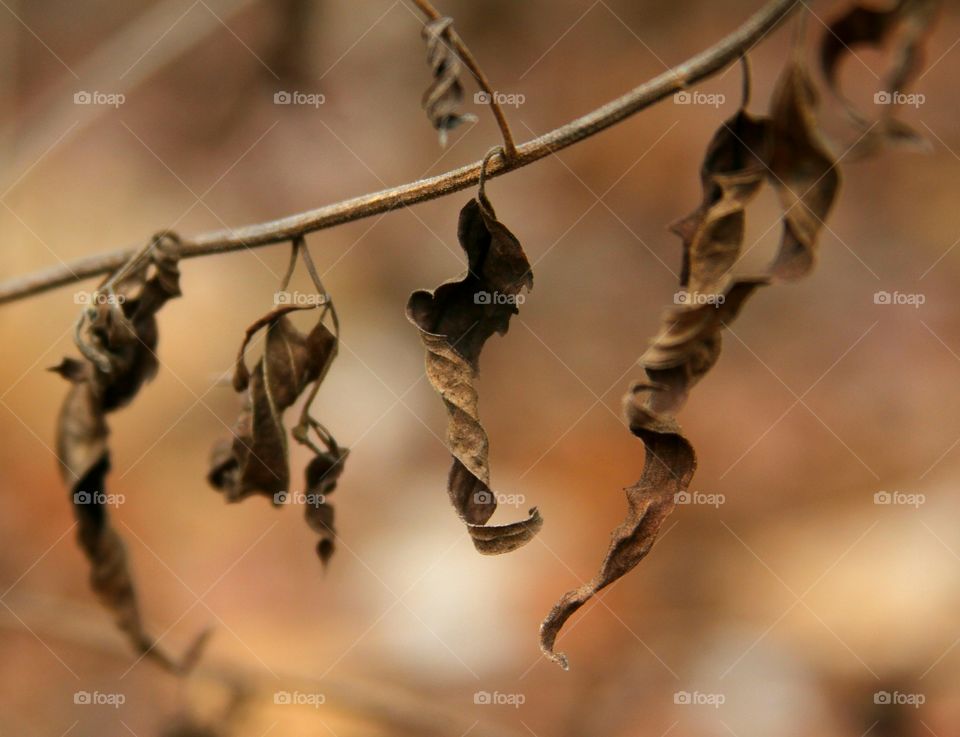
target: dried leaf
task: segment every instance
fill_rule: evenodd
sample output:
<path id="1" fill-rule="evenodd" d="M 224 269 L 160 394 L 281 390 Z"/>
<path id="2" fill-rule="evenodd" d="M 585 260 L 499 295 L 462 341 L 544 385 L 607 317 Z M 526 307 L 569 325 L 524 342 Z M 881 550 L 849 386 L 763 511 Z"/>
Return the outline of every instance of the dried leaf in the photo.
<path id="1" fill-rule="evenodd" d="M 458 112 L 463 100 L 463 89 L 460 79 L 463 64 L 448 42 L 447 35 L 453 22 L 452 18 L 444 17 L 426 23 L 422 30 L 422 36 L 426 44 L 427 52 L 427 62 L 433 73 L 433 81 L 423 95 L 421 103 L 435 129 L 439 132 L 441 146 L 446 144 L 447 132 L 466 122 L 472 122 L 476 120 L 475 116 Z"/>
<path id="2" fill-rule="evenodd" d="M 246 393 L 241 413 L 233 429 L 234 439 L 216 446 L 209 478 L 212 485 L 225 493 L 228 501 L 238 501 L 254 493 L 271 497 L 289 490 L 288 448 L 283 414 L 312 383 L 324 373 L 336 354 L 336 338 L 320 320 L 306 336 L 290 322 L 288 314 L 295 310 L 317 308 L 309 307 L 283 306 L 260 318 L 248 328 L 238 356 L 233 380 L 235 389 Z M 266 334 L 264 353 L 251 374 L 246 368 L 244 357 L 246 347 L 255 334 L 264 328 Z"/>
<path id="3" fill-rule="evenodd" d="M 624 401 L 630 429 L 645 444 L 646 462 L 639 482 L 626 490 L 629 514 L 615 532 L 600 570 L 592 580 L 563 596 L 541 625 L 541 649 L 550 659 L 567 669 L 567 657 L 555 651 L 556 639 L 566 620 L 597 592 L 633 569 L 649 553 L 663 524 L 673 510 L 677 494 L 687 491 L 696 466 L 695 453 L 674 419 L 693 386 L 716 364 L 720 354 L 722 329 L 736 318 L 748 298 L 762 285 L 804 277 L 812 268 L 820 229 L 833 204 L 840 183 L 834 162 L 819 139 L 813 112 L 814 96 L 805 71 L 798 60 L 792 59 L 777 85 L 770 118 L 755 120 L 742 111 L 725 123 L 709 145 L 702 168 L 703 200 L 695 212 L 672 227 L 683 240 L 684 263 L 681 284 L 690 298 L 665 312 L 661 329 L 641 360 L 647 378 L 633 388 Z M 765 275 L 738 278 L 730 274 L 741 253 L 745 229 L 745 209 L 767 179 L 783 204 L 783 233 L 778 253 Z"/>
<path id="4" fill-rule="evenodd" d="M 328 502 L 328 497 L 335 489 L 349 450 L 336 448 L 317 454 L 308 464 L 305 471 L 307 499 L 305 515 L 308 526 L 321 537 L 315 549 L 321 561 L 325 566 L 334 553 L 336 536 L 334 524 L 334 509 Z"/>
<path id="5" fill-rule="evenodd" d="M 941 5 L 941 0 L 897 0 L 887 10 L 881 10 L 856 4 L 830 24 L 822 39 L 820 50 L 821 68 L 830 88 L 843 102 L 849 117 L 863 134 L 856 147 L 859 155 L 869 154 L 886 142 L 915 147 L 927 147 L 924 137 L 894 116 L 897 108 L 901 105 L 900 95 L 917 76 L 923 65 L 924 45 L 933 25 Z M 855 108 L 844 96 L 840 89 L 839 72 L 841 62 L 859 46 L 867 45 L 879 48 L 892 41 L 894 43 L 891 67 L 881 89 L 876 95 L 885 108 L 878 121 L 872 122 Z"/>
<path id="6" fill-rule="evenodd" d="M 241 412 L 233 428 L 233 438 L 219 443 L 214 447 L 208 479 L 212 486 L 224 493 L 228 502 L 235 502 L 257 493 L 269 497 L 274 505 L 280 505 L 290 492 L 289 451 L 283 415 L 311 385 L 299 424 L 292 430 L 293 438 L 316 453 L 305 469 L 306 521 L 321 537 L 316 550 L 323 565 L 328 562 L 334 547 L 333 509 L 324 500 L 335 488 L 348 452 L 340 448 L 326 430 L 309 415 L 309 407 L 337 353 L 338 336 L 327 327 L 324 321 L 327 314 L 333 314 L 334 332 L 339 329 L 333 305 L 326 297 L 303 241 L 294 242 L 291 261 L 284 287 L 292 272 L 298 254 L 302 254 L 322 299 L 311 305 L 284 305 L 269 312 L 248 327 L 238 353 L 233 379 L 234 390 L 246 393 Z M 294 326 L 289 316 L 293 311 L 320 309 L 318 320 L 309 333 L 303 333 Z M 261 330 L 265 331 L 264 352 L 252 372 L 247 367 L 244 354 L 251 341 Z M 317 447 L 308 435 L 312 429 L 319 437 L 327 449 Z"/>
<path id="7" fill-rule="evenodd" d="M 770 180 L 784 209 L 784 229 L 779 251 L 769 270 L 772 279 L 789 281 L 801 278 L 809 273 L 815 262 L 817 237 L 837 196 L 840 180 L 835 161 L 819 133 L 814 112 L 817 100 L 813 85 L 805 68 L 799 61 L 793 60 L 782 75 L 773 97 L 770 125 L 774 142 L 769 166 Z"/>
<path id="8" fill-rule="evenodd" d="M 157 648 L 155 640 L 145 631 L 139 610 L 135 588 L 123 541 L 109 523 L 106 476 L 110 469 L 106 414 L 129 403 L 143 384 L 156 373 L 158 362 L 156 357 L 157 333 L 156 313 L 168 299 L 179 296 L 179 271 L 180 241 L 174 234 L 162 233 L 153 238 L 149 246 L 98 289 L 77 326 L 77 344 L 87 361 L 65 358 L 59 366 L 52 368 L 72 384 L 60 412 L 57 427 L 57 446 L 64 479 L 70 487 L 79 544 L 91 564 L 90 585 L 102 603 L 113 613 L 118 625 L 140 653 L 174 672 L 188 671 L 200 654 L 207 634 L 200 635 L 180 662 L 175 662 Z"/>
<path id="9" fill-rule="evenodd" d="M 426 350 L 426 373 L 431 383 L 443 399 L 448 412 L 447 444 L 454 459 L 448 480 L 448 492 L 451 502 L 466 525 L 477 550 L 485 554 L 498 554 L 511 551 L 530 541 L 543 525 L 537 509 L 531 509 L 526 519 L 503 526 L 486 526 L 497 506 L 496 498 L 489 485 L 488 438 L 479 420 L 476 382 L 480 352 L 487 339 L 495 333 L 506 334 L 511 316 L 518 312 L 518 300 L 524 288 L 532 289 L 533 279 L 529 263 L 518 240 L 496 217 L 489 200 L 481 193 L 461 210 L 457 237 L 468 258 L 468 271 L 461 278 L 444 283 L 433 292 L 423 290 L 412 293 L 407 306 L 407 317 L 417 327 Z"/>

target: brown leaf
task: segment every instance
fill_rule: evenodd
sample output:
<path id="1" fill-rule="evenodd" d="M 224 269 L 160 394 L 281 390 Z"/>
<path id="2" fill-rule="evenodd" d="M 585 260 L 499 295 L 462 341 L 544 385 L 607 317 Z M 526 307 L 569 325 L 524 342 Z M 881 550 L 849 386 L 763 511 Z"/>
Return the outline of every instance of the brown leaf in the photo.
<path id="1" fill-rule="evenodd" d="M 423 290 L 412 293 L 407 306 L 407 317 L 418 329 L 425 348 L 427 377 L 443 399 L 448 412 L 447 443 L 454 460 L 448 479 L 448 492 L 451 502 L 466 525 L 477 550 L 487 555 L 512 551 L 532 539 L 542 526 L 542 520 L 535 507 L 522 521 L 500 526 L 486 526 L 497 506 L 496 498 L 489 485 L 488 438 L 479 420 L 476 380 L 480 353 L 487 339 L 495 333 L 506 334 L 511 316 L 518 312 L 517 304 L 524 288 L 532 289 L 533 279 L 529 263 L 518 240 L 496 217 L 488 199 L 482 193 L 461 210 L 457 237 L 468 258 L 468 272 L 459 278 L 445 283 L 432 292 Z"/>
<path id="2" fill-rule="evenodd" d="M 72 383 L 60 412 L 57 427 L 57 446 L 64 479 L 70 487 L 78 541 L 91 565 L 90 585 L 102 603 L 113 613 L 118 625 L 138 652 L 176 673 L 189 670 L 201 652 L 207 634 L 200 635 L 180 662 L 175 662 L 156 647 L 156 641 L 145 631 L 123 541 L 110 524 L 107 508 L 106 476 L 111 467 L 105 414 L 129 403 L 143 384 L 155 374 L 158 363 L 155 353 L 157 341 L 156 313 L 168 299 L 178 296 L 180 240 L 169 232 L 154 237 L 148 247 L 95 291 L 76 328 L 77 344 L 87 361 L 66 358 L 53 370 Z"/>
<path id="3" fill-rule="evenodd" d="M 684 261 L 681 282 L 685 299 L 665 312 L 660 331 L 641 360 L 647 379 L 634 387 L 624 400 L 630 431 L 644 442 L 646 461 L 640 480 L 627 490 L 628 515 L 615 532 L 599 572 L 590 581 L 563 596 L 541 625 L 541 649 L 550 659 L 567 669 L 567 657 L 555 651 L 556 639 L 566 620 L 597 592 L 633 569 L 650 551 L 663 524 L 675 507 L 676 495 L 687 491 L 696 466 L 695 453 L 674 419 L 693 386 L 715 365 L 720 355 L 722 330 L 736 318 L 748 298 L 762 285 L 804 277 L 813 266 L 819 233 L 835 199 L 839 183 L 834 161 L 820 141 L 813 112 L 815 100 L 806 72 L 795 58 L 779 79 L 769 119 L 755 120 L 742 111 L 724 124 L 708 147 L 702 168 L 703 200 L 695 212 L 672 227 L 683 240 Z M 783 206 L 783 233 L 778 253 L 765 275 L 738 278 L 731 273 L 741 253 L 745 229 L 745 209 L 766 180 L 772 184 Z"/>
<path id="4" fill-rule="evenodd" d="M 941 0 L 896 0 L 888 9 L 877 9 L 856 4 L 830 24 L 823 36 L 820 48 L 820 65 L 830 88 L 843 102 L 849 117 L 862 132 L 862 136 L 856 147 L 859 154 L 869 154 L 887 141 L 917 147 L 926 145 L 924 137 L 893 116 L 899 104 L 896 95 L 903 92 L 916 78 L 923 65 L 924 46 L 940 8 Z M 891 67 L 878 95 L 888 96 L 880 99 L 885 108 L 879 119 L 872 123 L 847 100 L 840 89 L 839 72 L 841 63 L 848 55 L 856 53 L 856 48 L 865 45 L 879 48 L 892 41 L 893 46 Z"/>
<path id="5" fill-rule="evenodd" d="M 476 121 L 475 116 L 458 112 L 463 100 L 463 88 L 460 80 L 463 64 L 448 42 L 447 34 L 453 23 L 452 18 L 444 17 L 426 23 L 421 32 L 427 48 L 427 61 L 435 78 L 424 94 L 421 103 L 435 129 L 439 132 L 441 146 L 446 144 L 447 132 L 466 122 Z"/>
<path id="6" fill-rule="evenodd" d="M 773 141 L 772 156 L 769 167 L 770 179 L 784 209 L 783 235 L 778 253 L 768 272 L 773 279 L 791 281 L 807 275 L 815 263 L 817 238 L 837 196 L 840 180 L 835 161 L 818 131 L 814 111 L 817 101 L 813 85 L 805 68 L 794 59 L 787 66 L 774 93 L 770 123 Z"/>
<path id="7" fill-rule="evenodd" d="M 336 354 L 337 339 L 320 320 L 307 335 L 294 327 L 288 316 L 291 311 L 305 308 L 283 306 L 260 318 L 248 328 L 238 356 L 234 379 L 234 389 L 246 392 L 241 413 L 233 428 L 234 440 L 216 445 L 208 478 L 214 487 L 224 492 L 228 501 L 238 501 L 254 493 L 271 497 L 289 490 L 288 448 L 283 415 L 310 384 L 314 382 L 326 371 Z M 246 347 L 255 334 L 264 328 L 266 334 L 264 353 L 251 374 L 247 369 L 244 359 Z"/>
<path id="8" fill-rule="evenodd" d="M 333 509 L 325 499 L 334 490 L 349 451 L 338 446 L 333 438 L 309 413 L 310 406 L 337 353 L 339 325 L 333 305 L 327 297 L 303 240 L 298 238 L 293 244 L 290 266 L 282 287 L 286 288 L 298 255 L 302 256 L 321 299 L 308 306 L 284 305 L 269 312 L 248 327 L 238 353 L 233 380 L 234 390 L 245 393 L 243 407 L 233 429 L 234 439 L 222 441 L 214 447 L 208 479 L 212 486 L 225 493 L 227 501 L 234 502 L 256 493 L 270 497 L 274 505 L 282 504 L 290 492 L 289 451 L 283 415 L 311 385 L 299 422 L 292 430 L 293 439 L 313 450 L 314 456 L 305 469 L 306 522 L 321 538 L 317 545 L 318 557 L 325 566 L 334 550 Z M 306 334 L 297 329 L 290 320 L 289 313 L 307 309 L 321 309 L 315 326 Z M 261 330 L 265 330 L 264 353 L 251 373 L 246 366 L 245 353 L 250 342 Z M 309 438 L 311 429 L 327 449 L 321 449 Z M 328 314 L 332 315 L 333 333 L 323 322 Z"/>
<path id="9" fill-rule="evenodd" d="M 310 461 L 305 470 L 306 490 L 306 501 L 305 516 L 308 526 L 321 537 L 316 546 L 317 554 L 323 564 L 327 564 L 335 549 L 336 532 L 334 525 L 334 509 L 328 502 L 328 497 L 335 489 L 343 468 L 348 453 L 346 449 L 335 448 L 330 451 L 319 453 Z"/>
<path id="10" fill-rule="evenodd" d="M 649 552 L 663 523 L 674 508 L 676 495 L 687 489 L 696 467 L 696 458 L 692 447 L 682 434 L 674 419 L 651 412 L 641 399 L 643 395 L 656 390 L 651 385 L 637 385 L 624 401 L 631 431 L 644 443 L 646 460 L 641 477 L 635 484 L 625 490 L 629 507 L 626 519 L 613 533 L 607 553 L 597 574 L 582 586 L 565 594 L 557 603 L 540 626 L 541 648 L 546 655 L 564 669 L 569 669 L 566 655 L 555 651 L 556 638 L 565 622 L 585 603 L 603 588 L 632 570 Z"/>

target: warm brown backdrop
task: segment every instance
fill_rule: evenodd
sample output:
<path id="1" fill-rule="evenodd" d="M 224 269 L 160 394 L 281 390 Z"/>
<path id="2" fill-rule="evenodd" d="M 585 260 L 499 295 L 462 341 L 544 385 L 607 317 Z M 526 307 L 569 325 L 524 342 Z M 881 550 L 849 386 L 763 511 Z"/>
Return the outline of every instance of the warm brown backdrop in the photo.
<path id="1" fill-rule="evenodd" d="M 679 243 L 665 228 L 697 203 L 699 158 L 714 128 L 733 111 L 740 81 L 736 70 L 701 87 L 729 98 L 719 109 L 662 104 L 556 157 L 491 183 L 490 196 L 535 263 L 536 287 L 507 337 L 489 342 L 482 361 L 482 415 L 491 436 L 494 487 L 539 506 L 547 523 L 538 541 L 509 557 L 478 557 L 445 498 L 444 411 L 423 376 L 423 349 L 402 311 L 407 294 L 461 272 L 454 225 L 467 193 L 314 235 L 308 241 L 342 315 L 344 347 L 317 402 L 318 414 L 353 452 L 335 499 L 342 544 L 325 576 L 312 554 L 314 538 L 295 509 L 273 510 L 260 498 L 229 507 L 204 481 L 208 449 L 235 417 L 238 398 L 215 382 L 229 366 L 244 327 L 267 308 L 287 255 L 282 246 L 184 263 L 183 298 L 161 313 L 161 373 L 131 408 L 112 416 L 113 491 L 128 498 L 114 518 L 129 547 L 149 625 L 175 653 L 206 624 L 217 630 L 205 661 L 260 684 L 236 735 L 403 734 L 414 715 L 448 714 L 442 734 L 605 735 L 950 735 L 959 723 L 960 499 L 955 490 L 960 464 L 960 334 L 955 285 L 960 272 L 960 133 L 956 121 L 959 15 L 951 5 L 931 42 L 924 105 L 906 115 L 933 140 L 932 156 L 895 152 L 844 168 L 845 186 L 811 279 L 758 294 L 729 335 L 720 365 L 697 389 L 681 418 L 701 457 L 694 490 L 726 496 L 722 507 L 680 507 L 650 559 L 574 619 L 560 643 L 573 662 L 568 674 L 539 658 L 536 628 L 558 595 L 592 575 L 625 508 L 622 492 L 642 468 L 642 447 L 623 427 L 618 404 L 675 285 Z M 401 2 L 320 2 L 304 37 L 302 78 L 274 78 L 297 57 L 280 41 L 279 3 L 257 3 L 228 15 L 223 2 L 169 3 L 150 44 L 108 58 L 101 78 L 79 75 L 84 60 L 152 4 L 7 0 L 0 9 L 2 76 L 0 267 L 3 278 L 134 242 L 173 222 L 184 234 L 269 219 L 477 160 L 498 138 L 488 113 L 467 101 L 480 120 L 442 152 L 418 105 L 428 78 L 415 13 Z M 43 370 L 74 350 L 68 333 L 78 309 L 70 287 L 0 309 L 0 540 L 0 735 L 156 735 L 177 710 L 216 713 L 223 690 L 203 677 L 178 690 L 170 677 L 133 660 L 88 591 L 51 445 L 64 381 Z M 527 99 L 508 113 L 518 138 L 527 139 L 607 101 L 709 44 L 755 9 L 757 2 L 566 0 L 526 2 L 442 0 L 497 87 Z M 175 57 L 88 126 L 73 125 L 90 111 L 69 104 L 74 90 L 111 91 L 155 55 Z M 790 42 L 783 28 L 755 51 L 755 111 L 762 111 Z M 750 211 L 754 266 L 775 247 L 777 207 L 767 195 Z M 320 709 L 273 706 L 272 690 L 297 688 L 295 678 L 317 679 L 328 700 Z M 846 84 L 868 102 L 885 59 L 866 52 L 846 65 Z M 320 109 L 273 105 L 278 88 L 324 93 Z M 124 693 L 122 709 L 73 705 L 76 690 Z M 184 30 L 209 24 L 213 12 L 224 19 L 194 49 L 172 53 Z M 874 706 L 875 691 L 924 694 L 921 709 Z M 926 495 L 920 508 L 874 505 L 880 489 Z M 922 308 L 874 305 L 876 290 L 925 295 Z M 523 707 L 474 705 L 477 690 L 524 695 Z M 724 694 L 723 707 L 675 705 L 677 691 Z M 843 2 L 812 2 L 811 41 Z M 849 135 L 834 112 L 825 121 L 839 148 Z"/>

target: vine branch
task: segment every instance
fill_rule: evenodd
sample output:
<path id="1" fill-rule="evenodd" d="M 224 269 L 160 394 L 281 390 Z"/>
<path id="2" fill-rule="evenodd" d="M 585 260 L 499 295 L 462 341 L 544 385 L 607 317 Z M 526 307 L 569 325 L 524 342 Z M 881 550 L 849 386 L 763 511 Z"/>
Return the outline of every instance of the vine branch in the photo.
<path id="1" fill-rule="evenodd" d="M 595 110 L 545 134 L 517 146 L 515 159 L 509 162 L 503 154 L 493 155 L 486 167 L 486 177 L 491 178 L 532 163 L 596 134 L 677 92 L 706 79 L 735 62 L 803 4 L 795 0 L 771 0 L 741 26 L 713 46 Z M 451 194 L 478 184 L 482 163 L 478 161 L 445 173 L 267 222 L 205 233 L 183 239 L 182 258 L 191 258 L 286 242 L 306 234 Z M 0 305 L 85 279 L 112 272 L 124 265 L 138 249 L 131 248 L 91 256 L 0 283 Z"/>

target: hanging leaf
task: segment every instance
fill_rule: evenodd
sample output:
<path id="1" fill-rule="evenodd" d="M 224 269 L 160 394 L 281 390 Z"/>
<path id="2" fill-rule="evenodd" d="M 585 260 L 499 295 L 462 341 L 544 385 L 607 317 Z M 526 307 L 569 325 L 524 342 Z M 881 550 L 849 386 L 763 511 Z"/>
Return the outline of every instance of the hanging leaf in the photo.
<path id="1" fill-rule="evenodd" d="M 78 532 L 78 543 L 91 564 L 90 583 L 102 604 L 112 612 L 120 629 L 125 633 L 138 653 L 177 673 L 189 670 L 200 655 L 207 634 L 200 635 L 179 663 L 168 658 L 144 628 L 124 543 L 110 523 L 108 509 L 111 499 L 106 490 L 106 476 L 110 469 L 106 414 L 130 403 L 143 384 L 155 375 L 158 363 L 155 353 L 158 337 L 156 313 L 169 299 L 180 296 L 178 264 L 181 243 L 173 233 L 158 233 L 149 245 L 95 291 L 76 328 L 76 342 L 87 361 L 66 358 L 53 370 L 72 383 L 57 422 L 57 445 L 63 479 L 69 486 Z"/>
<path id="2" fill-rule="evenodd" d="M 298 239 L 293 245 L 291 264 L 281 289 L 285 289 L 294 268 L 298 254 L 302 254 L 318 291 L 318 298 L 305 305 L 281 305 L 248 326 L 238 353 L 233 379 L 234 390 L 246 393 L 240 415 L 233 428 L 233 437 L 214 446 L 208 479 L 213 487 L 223 492 L 228 502 L 235 502 L 254 494 L 268 496 L 274 505 L 280 505 L 290 492 L 289 449 L 283 415 L 311 387 L 298 424 L 292 431 L 294 439 L 314 450 L 315 456 L 306 468 L 304 497 L 308 503 L 306 518 L 310 527 L 322 535 L 316 551 L 325 565 L 333 551 L 332 506 L 312 503 L 333 492 L 348 451 L 339 448 L 326 430 L 309 415 L 309 408 L 337 353 L 339 329 L 335 311 L 323 288 L 304 243 Z M 292 312 L 319 309 L 317 322 L 308 334 L 298 330 L 289 318 Z M 248 345 L 262 329 L 265 335 L 263 354 L 251 373 L 247 366 L 245 356 Z M 311 429 L 320 437 L 326 448 L 318 448 L 309 436 Z M 334 331 L 329 330 L 324 321 L 328 314 L 333 315 Z"/>
<path id="3" fill-rule="evenodd" d="M 435 129 L 439 132 L 441 146 L 446 146 L 447 133 L 463 123 L 476 121 L 476 117 L 469 114 L 460 114 L 459 109 L 463 100 L 463 89 L 460 79 L 463 65 L 460 59 L 448 43 L 447 34 L 453 23 L 452 18 L 444 17 L 426 23 L 422 30 L 422 36 L 426 44 L 427 52 L 427 62 L 433 74 L 433 81 L 424 94 L 421 103 Z"/>
<path id="4" fill-rule="evenodd" d="M 644 444 L 646 460 L 640 481 L 627 489 L 628 515 L 615 531 L 599 572 L 586 584 L 564 595 L 541 624 L 541 649 L 547 657 L 567 669 L 567 657 L 555 651 L 556 638 L 567 619 L 600 590 L 629 572 L 649 553 L 679 494 L 687 491 L 697 464 L 693 450 L 673 416 L 684 404 L 693 386 L 715 365 L 720 355 L 722 329 L 736 318 L 748 298 L 762 285 L 804 277 L 814 265 L 818 235 L 835 199 L 840 184 L 835 163 L 820 140 L 813 110 L 815 99 L 804 67 L 794 56 L 780 78 L 773 99 L 771 117 L 757 120 L 741 110 L 716 133 L 708 148 L 701 171 L 704 198 L 697 210 L 672 227 L 684 242 L 681 284 L 687 299 L 665 312 L 659 333 L 641 359 L 647 378 L 632 389 L 623 402 L 630 429 Z M 731 272 L 741 254 L 745 231 L 745 209 L 766 180 L 774 187 L 783 207 L 783 233 L 777 255 L 764 275 L 735 278 Z"/>
<path id="5" fill-rule="evenodd" d="M 778 253 L 768 272 L 773 279 L 789 281 L 805 277 L 815 263 L 817 238 L 837 196 L 841 179 L 834 160 L 817 128 L 815 110 L 817 99 L 813 84 L 804 66 L 795 58 L 789 63 L 774 92 L 770 122 L 773 144 L 769 167 L 770 181 L 784 209 L 783 235 Z"/>
<path id="6" fill-rule="evenodd" d="M 682 434 L 674 419 L 651 412 L 642 400 L 643 396 L 657 391 L 655 386 L 639 384 L 633 388 L 624 402 L 631 432 L 644 443 L 646 460 L 642 474 L 637 483 L 626 489 L 628 513 L 623 523 L 613 532 L 607 554 L 597 575 L 582 586 L 565 594 L 553 608 L 540 627 L 541 648 L 548 657 L 566 670 L 569 666 L 565 654 L 555 652 L 555 642 L 564 623 L 597 592 L 633 569 L 649 552 L 664 522 L 674 509 L 676 495 L 687 489 L 696 467 L 696 458 L 692 447 Z"/>
<path id="7" fill-rule="evenodd" d="M 910 146 L 915 148 L 927 146 L 923 136 L 906 124 L 896 119 L 895 114 L 905 90 L 917 77 L 923 65 L 924 47 L 941 5 L 941 0 L 897 0 L 887 9 L 877 9 L 856 4 L 830 24 L 823 36 L 820 48 L 820 60 L 821 68 L 830 88 L 843 102 L 849 117 L 862 132 L 862 136 L 856 147 L 858 154 L 865 155 L 873 152 L 885 142 Z M 893 46 L 891 67 L 881 89 L 876 96 L 876 101 L 884 106 L 883 114 L 873 123 L 853 106 L 840 90 L 839 72 L 841 63 L 848 55 L 856 53 L 856 48 L 865 45 L 879 48 L 891 42 Z"/>
<path id="8" fill-rule="evenodd" d="M 448 494 L 455 509 L 465 523 L 477 550 L 485 554 L 498 554 L 511 551 L 530 541 L 543 525 L 537 509 L 531 509 L 526 519 L 503 526 L 486 526 L 498 504 L 490 486 L 488 437 L 479 419 L 476 383 L 480 353 L 487 339 L 495 333 L 503 335 L 508 331 L 510 318 L 517 313 L 523 290 L 532 288 L 533 279 L 529 263 L 518 240 L 496 217 L 489 201 L 481 190 L 479 196 L 466 204 L 460 213 L 458 239 L 468 258 L 468 271 L 461 278 L 444 283 L 433 292 L 423 290 L 412 293 L 407 305 L 407 317 L 417 327 L 426 350 L 426 375 L 444 402 L 448 413 L 447 442 L 454 461 L 448 479 Z"/>

